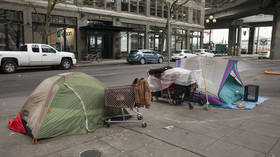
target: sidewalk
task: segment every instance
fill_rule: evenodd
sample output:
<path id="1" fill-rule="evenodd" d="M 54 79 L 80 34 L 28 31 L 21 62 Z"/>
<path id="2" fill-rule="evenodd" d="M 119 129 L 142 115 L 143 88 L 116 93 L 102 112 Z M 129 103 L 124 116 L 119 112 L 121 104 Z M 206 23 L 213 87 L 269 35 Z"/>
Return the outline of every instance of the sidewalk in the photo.
<path id="1" fill-rule="evenodd" d="M 83 67 L 95 65 L 101 65 L 116 64 L 121 64 L 126 63 L 126 59 L 103 59 L 103 60 L 99 62 L 95 61 L 78 61 L 76 65 L 73 66 L 77 67 Z"/>
<path id="2" fill-rule="evenodd" d="M 269 67 L 272 69 L 279 69 L 280 63 L 276 63 L 275 65 L 264 62 L 264 64 L 256 64 L 255 61 L 251 63 L 247 61 L 241 64 L 250 64 L 247 69 L 241 72 L 241 77 L 244 84 L 253 84 L 260 85 L 260 95 L 270 99 L 252 110 L 234 110 L 214 108 L 211 107 L 209 111 L 197 106 L 193 110 L 189 110 L 188 104 L 176 105 L 171 105 L 164 100 L 152 102 L 151 109 L 142 109 L 144 117 L 148 124 L 147 128 L 142 128 L 140 124 L 128 123 L 120 123 L 112 124 L 110 128 L 104 127 L 88 134 L 68 136 L 62 136 L 41 140 L 38 145 L 33 145 L 30 137 L 9 130 L 7 126 L 8 121 L 14 118 L 16 113 L 23 106 L 20 104 L 26 100 L 25 96 L 12 97 L 0 99 L 0 116 L 0 156 L 15 157 L 78 157 L 81 152 L 89 150 L 96 150 L 102 154 L 101 157 L 207 157 L 280 157 L 280 109 L 279 102 L 280 92 L 279 76 L 265 75 L 262 72 Z M 113 64 L 124 63 L 126 60 L 105 60 L 99 64 Z M 99 63 L 93 63 L 82 62 L 77 65 L 88 66 L 97 64 Z M 174 126 L 170 129 L 163 129 L 168 126 Z"/>

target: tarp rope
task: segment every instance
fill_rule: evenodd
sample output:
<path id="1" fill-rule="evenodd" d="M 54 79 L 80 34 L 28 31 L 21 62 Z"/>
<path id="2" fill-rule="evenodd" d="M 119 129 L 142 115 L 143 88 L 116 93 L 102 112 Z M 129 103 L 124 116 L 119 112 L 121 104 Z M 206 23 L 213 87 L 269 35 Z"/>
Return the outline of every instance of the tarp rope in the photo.
<path id="1" fill-rule="evenodd" d="M 77 92 L 65 82 L 65 78 L 64 80 L 64 85 L 72 91 L 80 101 L 80 103 L 82 106 L 84 113 L 85 120 L 86 124 L 86 129 L 89 133 L 90 132 L 94 130 L 89 130 L 88 125 L 88 121 L 87 114 L 84 102 L 83 101 Z"/>

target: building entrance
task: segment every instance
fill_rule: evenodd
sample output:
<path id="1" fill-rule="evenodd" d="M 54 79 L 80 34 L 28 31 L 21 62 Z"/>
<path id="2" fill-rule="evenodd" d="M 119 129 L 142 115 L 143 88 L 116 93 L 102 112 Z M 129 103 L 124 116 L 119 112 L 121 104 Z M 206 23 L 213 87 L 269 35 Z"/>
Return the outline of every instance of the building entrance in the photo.
<path id="1" fill-rule="evenodd" d="M 96 33 L 90 34 L 88 36 L 88 53 L 90 54 L 94 54 L 99 53 L 103 54 L 104 46 L 104 35 L 100 34 L 99 35 L 96 31 Z"/>

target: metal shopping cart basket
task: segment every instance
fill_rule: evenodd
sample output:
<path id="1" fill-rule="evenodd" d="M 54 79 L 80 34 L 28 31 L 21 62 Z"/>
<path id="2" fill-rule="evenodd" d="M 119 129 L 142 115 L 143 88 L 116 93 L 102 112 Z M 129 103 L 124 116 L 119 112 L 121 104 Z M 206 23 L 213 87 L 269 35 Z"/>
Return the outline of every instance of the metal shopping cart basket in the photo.
<path id="1" fill-rule="evenodd" d="M 121 110 L 122 114 L 120 115 L 114 116 L 105 120 L 105 124 L 109 127 L 110 127 L 110 123 L 118 122 L 121 123 L 128 123 L 126 122 L 135 123 L 141 123 L 141 125 L 144 129 L 147 125 L 148 124 L 144 121 L 143 116 L 139 111 L 139 109 L 135 104 L 135 97 L 134 92 L 133 85 L 125 85 L 127 86 L 123 86 L 109 87 L 105 89 L 105 106 L 108 107 L 117 108 L 121 108 Z M 127 120 L 126 116 L 130 116 L 130 115 L 124 113 L 125 108 L 131 108 L 129 109 L 137 115 L 133 115 L 132 119 Z M 136 116 L 136 118 L 133 117 Z M 118 120 L 113 120 L 116 119 Z"/>

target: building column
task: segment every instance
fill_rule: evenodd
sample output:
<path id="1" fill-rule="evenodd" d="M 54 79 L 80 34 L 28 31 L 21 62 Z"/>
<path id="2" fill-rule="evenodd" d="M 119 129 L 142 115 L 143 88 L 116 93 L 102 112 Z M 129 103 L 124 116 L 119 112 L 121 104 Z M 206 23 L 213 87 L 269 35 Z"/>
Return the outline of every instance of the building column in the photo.
<path id="1" fill-rule="evenodd" d="M 241 52 L 241 41 L 242 31 L 242 27 L 240 26 L 238 26 L 238 35 L 236 49 L 236 56 L 240 56 Z"/>
<path id="2" fill-rule="evenodd" d="M 200 33 L 200 49 L 204 48 L 203 47 L 204 42 L 203 44 L 204 35 L 204 32 L 202 30 Z"/>
<path id="3" fill-rule="evenodd" d="M 189 49 L 190 51 L 190 30 L 186 30 L 186 39 L 185 43 L 186 45 L 186 49 Z"/>
<path id="4" fill-rule="evenodd" d="M 81 17 L 77 18 L 77 31 L 76 35 L 77 40 L 76 44 L 77 42 L 77 56 L 76 56 L 78 60 L 82 60 L 83 58 L 83 53 L 88 53 L 87 36 L 86 31 L 84 30 L 78 29 L 83 26 L 87 26 L 87 16 L 83 17 L 79 16 Z"/>
<path id="5" fill-rule="evenodd" d="M 145 30 L 145 49 L 149 49 L 149 34 L 150 26 L 151 25 L 147 24 Z"/>
<path id="6" fill-rule="evenodd" d="M 280 12 L 276 13 L 275 13 L 273 17 L 273 28 L 272 32 L 271 49 L 271 59 L 276 60 L 280 59 Z"/>
<path id="7" fill-rule="evenodd" d="M 31 8 L 27 8 L 23 11 L 24 27 L 24 42 L 27 43 L 33 43 L 32 30 L 32 10 Z"/>
<path id="8" fill-rule="evenodd" d="M 255 28 L 256 27 L 251 27 L 249 30 L 249 35 L 248 50 L 248 54 L 253 54 L 254 42 Z"/>
<path id="9" fill-rule="evenodd" d="M 117 12 L 121 12 L 121 0 L 116 0 L 116 10 Z"/>
<path id="10" fill-rule="evenodd" d="M 113 55 L 113 58 L 118 59 L 120 59 L 121 55 L 121 33 L 119 32 L 114 32 L 113 35 L 113 45 L 112 43 L 113 47 L 113 51 L 112 49 L 113 53 L 112 51 Z"/>
<path id="11" fill-rule="evenodd" d="M 232 26 L 232 27 L 229 28 L 228 44 L 228 55 L 232 55 L 233 57 L 235 54 L 234 52 L 235 50 L 236 33 L 236 28 Z"/>

